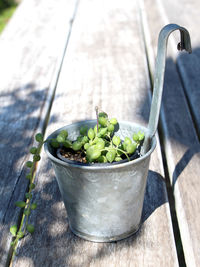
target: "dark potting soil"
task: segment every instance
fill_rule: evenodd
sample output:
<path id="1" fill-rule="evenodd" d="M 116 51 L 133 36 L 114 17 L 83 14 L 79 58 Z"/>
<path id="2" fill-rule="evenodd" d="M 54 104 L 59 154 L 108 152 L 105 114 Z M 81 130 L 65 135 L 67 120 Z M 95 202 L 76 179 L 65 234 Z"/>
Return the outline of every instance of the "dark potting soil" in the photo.
<path id="1" fill-rule="evenodd" d="M 88 164 L 85 154 L 83 152 L 79 151 L 76 152 L 71 149 L 63 147 L 57 149 L 56 154 L 58 158 L 65 161 L 64 159 L 69 160 L 70 161 L 84 164 Z M 134 153 L 134 154 L 130 156 L 130 160 L 133 160 L 138 158 L 141 157 L 140 150 L 140 148 L 138 148 Z M 121 163 L 128 160 L 125 155 L 122 155 L 122 160 L 119 162 L 113 162 L 114 164 Z M 106 164 L 104 163 L 97 163 L 98 165 L 101 164 Z M 112 164 L 110 163 L 105 163 L 108 164 Z M 63 160 L 62 157 L 64 158 Z M 94 164 L 93 162 L 92 165 Z"/>
<path id="2" fill-rule="evenodd" d="M 70 149 L 62 148 L 61 148 L 59 152 L 61 155 L 63 157 L 67 159 L 72 161 L 76 161 L 82 163 L 87 163 L 86 157 L 85 156 L 83 152 L 79 151 L 76 152 Z"/>

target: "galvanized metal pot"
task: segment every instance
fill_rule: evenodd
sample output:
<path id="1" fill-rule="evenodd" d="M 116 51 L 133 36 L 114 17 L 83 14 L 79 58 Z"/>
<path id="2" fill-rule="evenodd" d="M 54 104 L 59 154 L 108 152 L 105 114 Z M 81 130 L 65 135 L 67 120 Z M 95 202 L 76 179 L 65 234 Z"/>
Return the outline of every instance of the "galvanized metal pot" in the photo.
<path id="1" fill-rule="evenodd" d="M 87 240 L 99 242 L 106 242 L 119 240 L 128 237 L 137 231 L 140 225 L 145 190 L 150 157 L 156 145 L 156 140 L 154 136 L 147 152 L 141 157 L 132 161 L 120 164 L 112 165 L 103 164 L 96 166 L 91 166 L 76 164 L 69 164 L 57 158 L 54 150 L 47 141 L 45 148 L 46 152 L 52 163 L 56 176 L 59 187 L 67 212 L 69 221 L 69 225 L 73 233 Z M 119 122 L 120 128 L 116 133 L 122 140 L 126 137 L 132 137 L 133 133 L 139 131 L 143 131 L 147 137 L 148 133 L 147 129 L 136 124 L 127 122 Z M 69 139 L 74 140 L 79 134 L 79 130 L 82 125 L 86 125 L 93 128 L 97 121 L 93 121 L 85 121 L 72 124 L 62 128 L 51 134 L 48 138 L 55 138 L 62 129 L 66 129 L 69 134 Z"/>
<path id="2" fill-rule="evenodd" d="M 53 165 L 58 183 L 67 211 L 71 230 L 77 235 L 85 239 L 98 242 L 115 241 L 128 237 L 137 231 L 140 225 L 145 190 L 149 164 L 150 156 L 156 145 L 155 133 L 157 129 L 163 87 L 165 64 L 167 41 L 170 33 L 178 29 L 180 32 L 181 41 L 178 45 L 178 50 L 185 50 L 191 53 L 191 46 L 189 33 L 186 29 L 175 24 L 169 24 L 162 29 L 159 35 L 158 46 L 158 52 L 156 62 L 152 103 L 148 127 L 146 128 L 136 124 L 127 122 L 120 122 L 120 127 L 117 133 L 122 140 L 126 137 L 132 137 L 133 132 L 143 131 L 145 134 L 145 140 L 141 151 L 142 157 L 129 162 L 113 165 L 96 165 L 90 166 L 64 162 L 56 157 L 55 152 L 48 142 L 45 145 L 45 149 Z M 88 127 L 93 127 L 97 121 L 86 121 L 70 125 L 58 130 L 50 135 L 49 138 L 55 138 L 61 129 L 67 129 L 70 140 L 75 140 L 79 133 L 79 128 L 86 123 Z"/>

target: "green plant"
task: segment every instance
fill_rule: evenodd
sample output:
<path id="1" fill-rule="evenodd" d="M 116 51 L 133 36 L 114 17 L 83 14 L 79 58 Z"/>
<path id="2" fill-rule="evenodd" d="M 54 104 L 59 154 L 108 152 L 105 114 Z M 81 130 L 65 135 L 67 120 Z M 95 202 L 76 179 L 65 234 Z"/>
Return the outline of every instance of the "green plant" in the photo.
<path id="1" fill-rule="evenodd" d="M 119 127 L 117 119 L 113 118 L 109 119 L 107 113 L 103 112 L 98 113 L 98 108 L 96 108 L 97 118 L 97 124 L 92 128 L 87 129 L 87 125 L 80 127 L 80 134 L 77 139 L 72 141 L 68 139 L 68 133 L 66 130 L 62 130 L 55 139 L 50 140 L 52 147 L 57 148 L 62 147 L 66 149 L 70 149 L 75 152 L 80 151 L 85 156 L 88 163 L 93 163 L 97 162 L 100 163 L 104 163 L 108 162 L 110 163 L 114 162 L 118 162 L 126 157 L 130 161 L 130 156 L 134 154 L 140 145 L 144 138 L 144 133 L 140 132 L 134 133 L 132 139 L 126 136 L 124 140 L 119 139 L 121 138 L 114 134 L 117 127 Z"/>
<path id="2" fill-rule="evenodd" d="M 40 159 L 40 154 L 42 146 L 44 143 L 43 136 L 41 133 L 37 133 L 39 134 L 36 134 L 35 138 L 37 142 L 37 147 L 32 147 L 29 152 L 33 155 L 33 159 L 32 161 L 28 161 L 26 162 L 26 166 L 29 170 L 28 175 L 27 173 L 26 177 L 29 181 L 29 186 L 28 191 L 25 195 L 25 200 L 19 201 L 16 202 L 15 205 L 23 210 L 23 213 L 21 222 L 19 226 L 19 228 L 16 224 L 10 227 L 10 231 L 14 238 L 14 239 L 11 244 L 13 247 L 15 253 L 16 246 L 18 242 L 18 240 L 25 236 L 26 233 L 28 232 L 32 234 L 34 231 L 34 227 L 33 225 L 29 223 L 29 218 L 31 211 L 31 210 L 35 210 L 37 207 L 37 203 L 32 203 L 32 192 L 35 187 L 34 180 L 35 175 L 35 171 L 37 163 Z"/>

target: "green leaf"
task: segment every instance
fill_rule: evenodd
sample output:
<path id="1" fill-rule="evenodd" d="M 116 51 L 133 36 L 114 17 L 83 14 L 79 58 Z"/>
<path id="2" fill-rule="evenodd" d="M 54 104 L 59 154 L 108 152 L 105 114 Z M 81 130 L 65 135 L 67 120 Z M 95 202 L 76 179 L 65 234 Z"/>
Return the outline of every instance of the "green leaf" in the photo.
<path id="1" fill-rule="evenodd" d="M 87 136 L 83 136 L 81 142 L 83 145 L 89 141 L 88 137 Z"/>
<path id="2" fill-rule="evenodd" d="M 105 141 L 102 140 L 104 139 L 99 139 L 99 141 L 95 144 L 97 145 L 95 145 L 98 150 L 100 150 L 104 149 L 105 145 Z"/>
<path id="3" fill-rule="evenodd" d="M 98 115 L 98 117 L 102 117 L 107 118 L 108 117 L 107 113 L 103 112 L 100 112 Z"/>
<path id="4" fill-rule="evenodd" d="M 21 238 L 24 237 L 24 233 L 21 231 L 20 230 L 17 234 L 17 237 Z"/>
<path id="5" fill-rule="evenodd" d="M 59 135 L 64 137 L 66 139 L 68 137 L 68 133 L 67 130 L 61 130 L 59 134 Z"/>
<path id="6" fill-rule="evenodd" d="M 113 136 L 112 141 L 114 145 L 119 146 L 119 145 L 121 141 L 119 136 Z"/>
<path id="7" fill-rule="evenodd" d="M 101 155 L 101 154 L 100 150 L 96 147 L 96 144 L 95 147 L 92 152 L 90 156 L 91 159 L 94 160 L 98 159 Z"/>
<path id="8" fill-rule="evenodd" d="M 92 144 L 96 144 L 99 140 L 100 139 L 102 139 L 96 136 L 92 141 Z"/>
<path id="9" fill-rule="evenodd" d="M 108 130 L 109 132 L 113 132 L 114 130 L 115 129 L 113 124 L 109 124 L 108 126 Z"/>
<path id="10" fill-rule="evenodd" d="M 26 193 L 25 196 L 27 199 L 31 199 L 32 198 L 32 194 L 28 193 Z"/>
<path id="11" fill-rule="evenodd" d="M 19 201 L 15 202 L 15 204 L 17 207 L 24 208 L 26 205 L 27 204 L 23 201 Z"/>
<path id="12" fill-rule="evenodd" d="M 82 126 L 80 129 L 80 134 L 84 136 L 85 135 L 87 134 L 88 127 L 86 126 Z"/>
<path id="13" fill-rule="evenodd" d="M 142 141 L 144 138 L 145 137 L 143 132 L 139 131 L 138 133 L 139 141 Z"/>
<path id="14" fill-rule="evenodd" d="M 32 205 L 31 203 L 31 209 L 34 210 L 37 208 L 37 203 L 33 203 Z"/>
<path id="15" fill-rule="evenodd" d="M 64 147 L 69 148 L 72 146 L 72 142 L 70 140 L 66 139 L 63 143 Z"/>
<path id="16" fill-rule="evenodd" d="M 82 145 L 82 143 L 78 141 L 75 141 L 72 145 L 72 149 L 75 151 L 77 151 L 81 149 Z"/>
<path id="17" fill-rule="evenodd" d="M 30 150 L 31 155 L 32 154 L 36 154 L 37 152 L 37 147 L 32 147 Z"/>
<path id="18" fill-rule="evenodd" d="M 36 134 L 35 139 L 36 141 L 41 143 L 42 141 L 43 143 L 43 135 L 41 133 L 37 133 L 39 134 Z"/>
<path id="19" fill-rule="evenodd" d="M 111 120 L 110 118 L 110 123 L 114 125 L 116 125 L 118 122 L 116 118 L 112 118 Z"/>
<path id="20" fill-rule="evenodd" d="M 118 162 L 122 160 L 123 159 L 119 156 L 116 156 L 115 159 L 116 162 Z"/>
<path id="21" fill-rule="evenodd" d="M 116 155 L 116 151 L 112 149 L 113 150 L 109 150 L 106 154 L 107 161 L 108 160 L 111 164 L 114 160 Z"/>
<path id="22" fill-rule="evenodd" d="M 81 142 L 83 137 L 84 136 L 78 136 L 76 140 L 77 141 Z"/>
<path id="23" fill-rule="evenodd" d="M 88 156 L 90 156 L 95 148 L 95 146 L 94 145 L 90 145 L 87 150 L 86 152 Z"/>
<path id="24" fill-rule="evenodd" d="M 31 190 L 35 188 L 35 184 L 33 182 L 32 184 L 31 182 L 30 187 Z"/>
<path id="25" fill-rule="evenodd" d="M 16 236 L 17 230 L 17 225 L 14 225 L 10 227 L 10 233 L 14 236 Z"/>
<path id="26" fill-rule="evenodd" d="M 94 151 L 95 147 L 94 145 L 90 145 L 86 151 L 86 155 L 87 159 L 91 162 L 92 161 L 92 157 L 91 156 Z"/>
<path id="27" fill-rule="evenodd" d="M 89 142 L 88 144 L 87 142 L 84 146 L 84 149 L 87 150 L 90 146 Z"/>
<path id="28" fill-rule="evenodd" d="M 33 232 L 34 234 L 35 229 L 33 225 L 32 224 L 28 224 L 26 228 L 28 232 L 32 234 Z"/>
<path id="29" fill-rule="evenodd" d="M 107 161 L 107 160 L 106 156 L 102 155 L 97 159 L 99 163 L 106 163 Z"/>
<path id="30" fill-rule="evenodd" d="M 32 178 L 32 174 L 30 173 L 29 172 L 26 176 L 27 179 L 31 179 Z"/>
<path id="31" fill-rule="evenodd" d="M 92 145 L 94 146 L 90 146 L 87 150 L 86 153 L 86 157 L 88 158 L 90 162 L 95 160 L 100 157 L 101 153 L 97 146 L 96 145 Z"/>
<path id="32" fill-rule="evenodd" d="M 33 162 L 31 161 L 27 161 L 26 164 L 27 167 L 30 168 L 33 166 Z"/>
<path id="33" fill-rule="evenodd" d="M 129 144 L 126 146 L 126 150 L 128 154 L 133 154 L 135 151 L 137 147 L 137 144 L 135 143 L 131 143 L 133 144 Z"/>
<path id="34" fill-rule="evenodd" d="M 139 139 L 139 138 L 138 134 L 134 133 L 133 135 L 133 139 L 136 143 Z"/>
<path id="35" fill-rule="evenodd" d="M 25 215 L 28 216 L 29 216 L 31 212 L 30 211 L 29 209 L 25 209 L 24 212 Z"/>
<path id="36" fill-rule="evenodd" d="M 101 126 L 106 127 L 108 122 L 107 118 L 103 117 L 99 117 L 99 122 Z"/>
<path id="37" fill-rule="evenodd" d="M 133 143 L 132 142 L 130 138 L 129 137 L 125 137 L 124 142 L 124 143 L 129 144 Z"/>
<path id="38" fill-rule="evenodd" d="M 59 143 L 56 139 L 52 139 L 51 141 L 51 145 L 53 148 L 57 148 L 61 145 Z"/>
<path id="39" fill-rule="evenodd" d="M 89 141 L 88 137 L 86 136 L 79 136 L 76 141 L 80 142 L 82 145 L 83 145 Z"/>
<path id="40" fill-rule="evenodd" d="M 90 140 L 93 140 L 95 135 L 94 131 L 91 127 L 88 131 L 88 136 Z"/>
<path id="41" fill-rule="evenodd" d="M 108 128 L 106 127 L 104 128 L 100 128 L 100 129 L 97 135 L 99 137 L 104 137 L 107 132 Z"/>
<path id="42" fill-rule="evenodd" d="M 33 161 L 35 162 L 40 160 L 41 158 L 39 154 L 35 154 L 33 157 Z"/>
<path id="43" fill-rule="evenodd" d="M 65 137 L 59 134 L 56 138 L 57 142 L 60 143 L 64 143 L 65 141 Z"/>

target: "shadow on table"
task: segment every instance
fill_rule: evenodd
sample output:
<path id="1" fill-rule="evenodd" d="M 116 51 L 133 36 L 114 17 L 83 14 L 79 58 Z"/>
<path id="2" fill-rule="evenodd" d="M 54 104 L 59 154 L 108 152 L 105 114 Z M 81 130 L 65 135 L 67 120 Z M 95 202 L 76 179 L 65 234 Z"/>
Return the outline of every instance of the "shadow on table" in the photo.
<path id="1" fill-rule="evenodd" d="M 198 135 L 199 129 L 200 107 L 200 95 L 196 85 L 200 82 L 198 73 L 199 69 L 200 48 L 195 48 L 191 55 L 184 53 L 178 54 L 177 65 L 175 65 L 172 58 L 168 58 L 166 62 L 166 67 L 164 85 L 162 102 L 161 107 L 162 108 L 161 113 L 162 123 L 160 128 L 161 132 L 161 142 L 163 146 L 163 151 L 166 155 L 166 159 L 167 163 L 171 161 L 176 161 L 177 157 L 180 158 L 173 171 L 172 178 L 171 176 L 172 189 L 174 189 L 175 184 L 180 177 L 180 175 L 184 170 L 192 159 L 194 155 L 199 152 L 199 139 Z M 174 160 L 168 152 L 164 150 L 167 142 L 170 142 L 171 149 L 171 153 L 174 153 Z M 180 71 L 184 69 L 185 75 Z"/>
<path id="2" fill-rule="evenodd" d="M 172 188 L 174 191 L 174 187 L 176 182 L 178 178 L 187 166 L 192 159 L 194 155 L 200 154 L 200 145 L 195 145 L 187 149 L 187 150 L 179 161 L 176 165 L 176 166 L 173 173 L 172 180 Z"/>
<path id="3" fill-rule="evenodd" d="M 44 89 L 37 88 L 37 84 L 31 82 L 16 88 L 10 87 L 0 92 L 1 105 L 0 106 L 0 187 L 0 194 L 1 198 L 0 205 L 0 265 L 5 263 L 7 255 L 9 244 L 11 241 L 11 235 L 9 231 L 10 226 L 16 224 L 20 224 L 22 213 L 20 209 L 15 206 L 15 202 L 21 200 L 25 200 L 25 193 L 28 189 L 28 181 L 25 177 L 28 171 L 24 166 L 25 162 L 28 160 L 29 154 L 29 150 L 34 138 L 35 132 L 40 122 L 44 123 L 40 117 L 47 96 L 48 88 L 42 88 Z"/>
<path id="4" fill-rule="evenodd" d="M 143 210 L 142 215 L 142 222 L 143 224 L 154 211 L 165 203 L 168 202 L 166 188 L 165 181 L 163 177 L 159 174 L 155 172 L 150 170 L 148 175 L 147 184 L 144 200 Z"/>
<path id="5" fill-rule="evenodd" d="M 0 206 L 0 223 L 6 223 L 8 214 L 11 213 L 11 219 L 13 215 L 11 211 L 13 206 L 9 207 L 11 203 L 14 207 L 14 202 L 11 201 L 15 196 L 14 192 L 18 184 L 21 183 L 21 176 L 23 176 L 23 168 L 24 162 L 29 154 L 29 149 L 34 137 L 35 131 L 40 121 L 40 117 L 39 116 L 47 93 L 47 89 L 39 90 L 35 88 L 36 84 L 29 83 L 22 87 L 14 88 L 10 93 L 9 88 L 7 93 L 1 93 L 1 98 L 2 104 L 0 108 L 0 160 L 1 161 L 0 168 L 0 193 L 1 197 Z M 16 193 L 18 198 L 21 194 L 22 200 L 24 197 L 24 192 L 28 182 L 26 178 L 21 185 L 21 191 Z"/>

